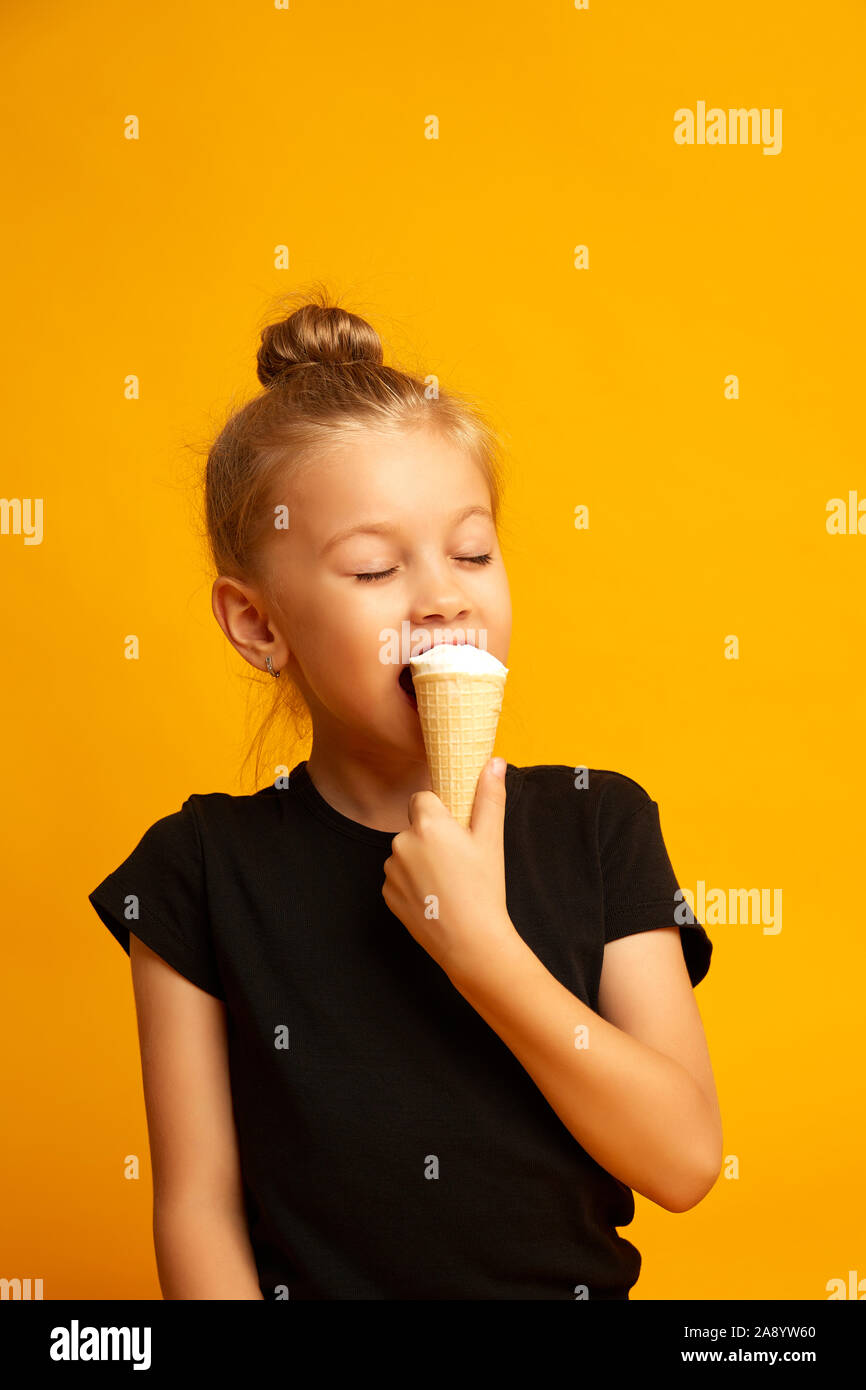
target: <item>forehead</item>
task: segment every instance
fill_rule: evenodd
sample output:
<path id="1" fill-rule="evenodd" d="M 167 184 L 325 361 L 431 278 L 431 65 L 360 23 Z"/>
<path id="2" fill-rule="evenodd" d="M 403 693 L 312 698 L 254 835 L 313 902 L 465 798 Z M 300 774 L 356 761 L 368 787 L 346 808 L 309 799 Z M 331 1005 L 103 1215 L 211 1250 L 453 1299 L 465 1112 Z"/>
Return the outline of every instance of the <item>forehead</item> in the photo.
<path id="1" fill-rule="evenodd" d="M 483 470 L 466 451 L 423 431 L 396 436 L 376 435 L 366 431 L 357 438 L 331 447 L 327 453 L 308 462 L 294 475 L 290 489 L 291 527 L 302 531 L 313 542 L 324 543 L 334 532 L 364 519 L 389 520 L 395 524 L 436 525 L 449 519 L 459 508 L 475 504 L 490 507 L 489 491 Z"/>

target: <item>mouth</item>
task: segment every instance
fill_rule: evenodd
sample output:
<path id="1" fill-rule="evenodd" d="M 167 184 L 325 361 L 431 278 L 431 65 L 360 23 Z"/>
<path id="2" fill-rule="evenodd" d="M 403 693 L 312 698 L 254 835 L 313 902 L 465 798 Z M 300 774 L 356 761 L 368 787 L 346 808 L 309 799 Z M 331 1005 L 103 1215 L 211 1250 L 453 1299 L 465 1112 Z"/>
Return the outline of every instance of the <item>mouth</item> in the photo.
<path id="1" fill-rule="evenodd" d="M 414 689 L 414 685 L 410 665 L 406 664 L 401 668 L 398 678 L 398 682 L 406 697 L 417 711 L 417 700 Z M 412 653 L 413 657 L 419 656 L 434 646 L 443 644 L 429 641 L 422 644 Z M 458 645 L 465 645 L 465 642 L 452 639 L 450 641 L 446 640 L 445 644 Z"/>
<path id="2" fill-rule="evenodd" d="M 417 709 L 417 701 L 414 690 L 414 684 L 412 678 L 410 666 L 406 665 L 401 670 L 398 678 L 400 687 L 415 709 Z"/>

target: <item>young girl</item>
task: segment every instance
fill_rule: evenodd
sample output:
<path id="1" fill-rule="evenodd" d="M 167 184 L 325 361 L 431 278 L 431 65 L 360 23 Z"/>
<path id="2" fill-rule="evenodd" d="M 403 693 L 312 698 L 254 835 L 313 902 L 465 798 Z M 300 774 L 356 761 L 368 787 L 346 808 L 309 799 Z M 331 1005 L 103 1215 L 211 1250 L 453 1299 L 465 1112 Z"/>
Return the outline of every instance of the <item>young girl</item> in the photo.
<path id="1" fill-rule="evenodd" d="M 442 640 L 473 641 L 507 664 L 512 610 L 498 535 L 500 492 L 496 437 L 470 403 L 384 365 L 379 337 L 366 322 L 318 297 L 264 331 L 257 361 L 262 392 L 228 421 L 207 458 L 206 515 L 215 569 L 212 609 L 228 640 L 250 664 L 271 674 L 277 712 L 310 711 L 312 753 L 253 795 L 195 794 L 149 828 L 130 856 L 89 895 L 98 915 L 131 956 L 154 1184 L 154 1236 L 165 1299 L 627 1299 L 640 1271 L 640 1252 L 616 1231 L 633 1220 L 633 1188 L 673 1213 L 690 1209 L 711 1189 L 721 1166 L 721 1127 L 712 1070 L 693 988 L 707 973 L 713 946 L 682 900 L 663 840 L 656 801 L 621 772 L 550 765 L 483 769 L 469 829 L 458 824 L 432 790 L 418 713 L 404 670 L 410 656 Z M 412 650 L 388 661 L 388 637 L 409 630 Z"/>

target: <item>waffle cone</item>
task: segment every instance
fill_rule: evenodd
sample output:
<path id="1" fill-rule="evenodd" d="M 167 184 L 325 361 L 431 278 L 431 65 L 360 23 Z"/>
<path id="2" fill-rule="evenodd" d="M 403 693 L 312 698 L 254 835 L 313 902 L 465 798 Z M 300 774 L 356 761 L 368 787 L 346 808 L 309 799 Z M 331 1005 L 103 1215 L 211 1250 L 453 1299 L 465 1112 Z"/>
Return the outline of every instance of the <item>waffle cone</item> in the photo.
<path id="1" fill-rule="evenodd" d="M 492 673 L 446 672 L 431 672 L 415 674 L 413 682 L 433 789 L 456 820 L 465 827 L 469 826 L 478 780 L 485 764 L 492 755 L 504 692 L 505 676 Z"/>

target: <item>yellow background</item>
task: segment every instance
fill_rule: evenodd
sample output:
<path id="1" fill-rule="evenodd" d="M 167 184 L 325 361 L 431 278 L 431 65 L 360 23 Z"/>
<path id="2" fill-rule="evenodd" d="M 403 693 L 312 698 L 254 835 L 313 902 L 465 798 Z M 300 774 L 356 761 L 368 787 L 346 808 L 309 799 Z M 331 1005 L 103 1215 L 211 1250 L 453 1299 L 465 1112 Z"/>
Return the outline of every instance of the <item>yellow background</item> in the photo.
<path id="1" fill-rule="evenodd" d="M 755 924 L 707 926 L 716 950 L 698 992 L 721 1100 L 726 1152 L 740 1164 L 695 1210 L 674 1216 L 636 1194 L 637 1219 L 622 1232 L 644 1255 L 633 1298 L 826 1299 L 828 1279 L 866 1276 L 863 1207 L 864 535 L 828 535 L 826 502 L 866 486 L 863 462 L 862 3 L 735 3 L 713 11 L 690 4 L 446 3 L 165 3 L 129 8 L 80 2 L 4 6 L 4 496 L 44 498 L 44 543 L 3 535 L 4 879 L 2 1276 L 43 1277 L 45 1298 L 160 1298 L 152 1247 L 150 1173 L 129 963 L 87 903 L 87 892 L 192 791 L 251 791 L 236 778 L 257 719 L 249 672 L 212 617 L 209 574 L 196 531 L 195 473 L 233 394 L 252 395 L 258 331 L 272 295 L 321 279 L 383 334 L 387 359 L 420 366 L 485 403 L 511 448 L 504 538 L 515 612 L 509 682 L 496 750 L 518 765 L 552 762 L 615 769 L 637 779 L 659 803 L 666 844 L 683 886 L 783 888 L 783 930 L 774 937 Z M 783 109 L 782 151 L 674 144 L 674 110 L 707 106 Z M 141 660 L 124 660 L 125 634 L 139 634 Z M 124 1179 L 125 1155 L 141 1156 L 141 1180 Z M 127 374 L 140 376 L 140 400 L 123 398 Z M 589 246 L 589 270 L 573 268 L 576 245 Z M 276 270 L 273 248 L 286 243 L 291 266 Z M 573 528 L 577 505 L 589 506 L 589 530 Z M 123 138 L 129 114 L 140 118 L 140 139 Z M 428 115 L 440 118 L 439 140 L 423 138 Z M 727 635 L 739 637 L 739 660 L 724 658 Z M 727 375 L 739 377 L 740 399 L 725 399 Z"/>

